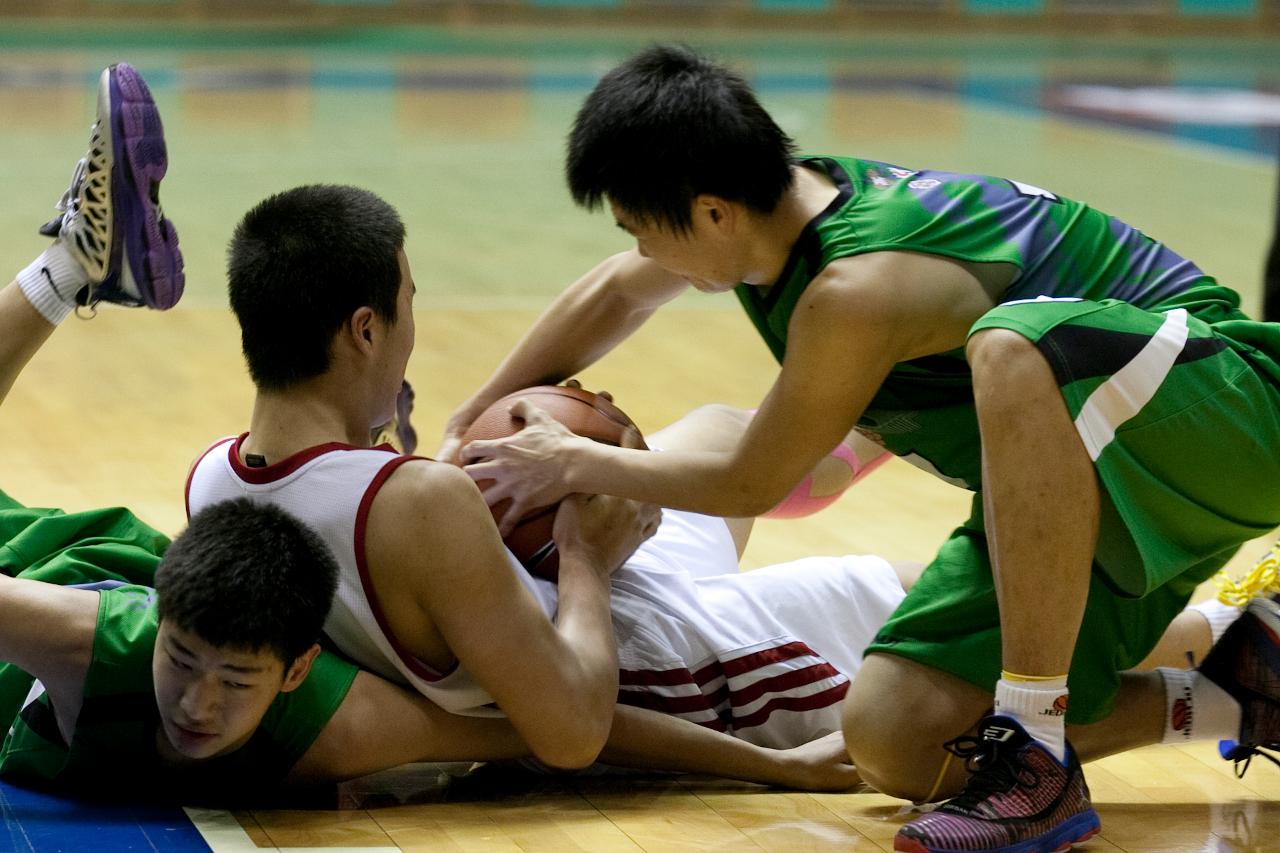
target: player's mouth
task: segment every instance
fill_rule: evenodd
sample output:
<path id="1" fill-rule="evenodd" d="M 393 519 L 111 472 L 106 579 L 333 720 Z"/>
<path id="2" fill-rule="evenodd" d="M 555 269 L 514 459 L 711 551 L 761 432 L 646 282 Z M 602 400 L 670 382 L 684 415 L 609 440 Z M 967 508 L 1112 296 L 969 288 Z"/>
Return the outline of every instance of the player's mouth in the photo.
<path id="1" fill-rule="evenodd" d="M 217 733 L 196 729 L 189 728 L 181 725 L 174 721 L 170 721 L 174 731 L 185 744 L 192 747 L 200 746 L 209 743 L 217 737 Z"/>

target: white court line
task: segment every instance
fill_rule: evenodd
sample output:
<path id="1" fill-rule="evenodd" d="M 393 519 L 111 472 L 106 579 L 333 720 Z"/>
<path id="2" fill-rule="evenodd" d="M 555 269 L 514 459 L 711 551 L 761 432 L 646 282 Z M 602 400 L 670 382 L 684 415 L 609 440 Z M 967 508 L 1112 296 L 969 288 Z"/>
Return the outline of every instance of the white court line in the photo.
<path id="1" fill-rule="evenodd" d="M 255 844 L 232 814 L 224 810 L 186 807 L 184 811 L 210 848 L 216 853 L 260 853 L 264 850 L 278 850 L 293 853 L 375 853 L 385 853 L 390 850 L 399 850 L 398 846 L 360 847 L 261 847 Z"/>

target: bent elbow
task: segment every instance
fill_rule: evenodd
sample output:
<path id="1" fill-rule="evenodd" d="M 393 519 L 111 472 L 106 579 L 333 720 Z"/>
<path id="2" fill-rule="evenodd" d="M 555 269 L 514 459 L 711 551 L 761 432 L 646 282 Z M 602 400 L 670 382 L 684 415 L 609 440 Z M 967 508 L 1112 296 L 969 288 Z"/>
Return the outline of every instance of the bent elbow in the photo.
<path id="1" fill-rule="evenodd" d="M 531 738 L 528 745 L 538 760 L 551 767 L 563 770 L 579 770 L 588 767 L 596 761 L 604 748 L 612 727 L 614 704 L 610 701 L 606 703 L 567 703 L 565 707 L 573 710 L 562 715 L 549 726 L 544 727 L 536 744 Z"/>
<path id="2" fill-rule="evenodd" d="M 591 730 L 591 726 L 584 727 L 575 725 L 567 729 L 558 737 L 549 742 L 530 746 L 535 757 L 544 764 L 555 769 L 567 771 L 581 770 L 591 766 L 597 759 L 604 747 L 608 734 L 607 728 L 602 734 Z"/>

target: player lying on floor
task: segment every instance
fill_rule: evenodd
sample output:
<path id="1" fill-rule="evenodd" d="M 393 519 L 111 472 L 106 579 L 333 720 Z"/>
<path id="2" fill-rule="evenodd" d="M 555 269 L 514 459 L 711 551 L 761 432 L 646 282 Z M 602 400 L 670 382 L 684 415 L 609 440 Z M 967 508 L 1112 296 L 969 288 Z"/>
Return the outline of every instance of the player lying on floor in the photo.
<path id="1" fill-rule="evenodd" d="M 333 598 L 335 568 L 323 544 L 282 511 L 231 501 L 197 517 L 161 563 L 167 539 L 121 509 L 72 514 L 24 508 L 6 496 L 0 499 L 0 661 L 0 716 L 12 725 L 0 757 L 0 774 L 71 788 L 194 797 L 251 791 L 283 781 L 338 780 L 414 760 L 490 759 L 528 755 L 529 748 L 506 719 L 450 716 L 429 701 L 320 650 L 317 639 Z M 60 206 L 64 213 L 43 230 L 56 241 L 0 293 L 0 399 L 72 307 L 105 301 L 167 309 L 181 296 L 183 277 L 176 232 L 159 211 L 156 188 L 168 164 L 159 119 L 145 85 L 131 68 L 122 64 L 103 73 L 93 142 Z M 734 775 L 747 780 L 840 790 L 857 782 L 837 738 L 783 752 L 759 747 L 704 727 L 642 709 L 622 707 L 611 713 L 608 758 L 622 763 Z M 579 499 L 562 509 L 557 535 L 583 543 L 580 555 L 614 566 L 641 539 L 645 518 L 621 501 Z"/>
<path id="2" fill-rule="evenodd" d="M 198 515 L 174 544 L 120 508 L 70 514 L 24 507 L 0 494 L 0 661 L 0 718 L 11 725 L 0 753 L 0 776 L 75 791 L 209 800 L 248 796 L 282 783 L 345 779 L 410 761 L 483 760 L 526 756 L 529 749 L 505 719 L 460 716 L 444 712 L 428 700 L 320 649 L 316 642 L 332 597 L 337 569 L 322 542 L 283 511 L 239 501 L 224 502 Z M 711 773 L 801 788 L 844 789 L 858 782 L 837 736 L 806 746 L 783 730 L 771 738 L 800 748 L 771 750 L 662 713 L 619 706 L 604 757 L 618 764 Z M 0 292 L 0 387 L 6 389 L 53 329 L 12 285 Z M 619 521 L 609 513 L 577 515 L 583 538 L 592 538 Z"/>
<path id="3" fill-rule="evenodd" d="M 282 511 L 241 500 L 224 502 L 202 512 L 166 552 L 166 539 L 121 508 L 72 514 L 26 508 L 0 495 L 0 660 L 0 719 L 13 722 L 0 754 L 0 776 L 79 791 L 206 800 L 251 797 L 280 783 L 343 779 L 413 760 L 467 760 L 525 756 L 529 751 L 506 720 L 447 714 L 423 697 L 363 671 L 315 645 L 334 587 L 336 568 L 321 542 Z M 614 577 L 614 613 L 623 673 L 622 701 L 656 707 L 684 718 L 619 705 L 603 759 L 623 765 L 710 773 L 797 787 L 839 790 L 857 783 L 837 734 L 804 746 L 805 741 L 836 730 L 841 699 L 869 637 L 905 593 L 898 572 L 878 558 L 821 558 L 743 574 L 736 574 L 737 545 L 748 525 L 675 512 Z M 13 285 L 0 292 L 0 387 L 7 389 L 53 329 Z M 711 408 L 652 437 L 675 445 L 740 428 L 741 413 Z M 1194 643 L 1197 617 L 1191 613 L 1186 632 L 1171 638 L 1170 650 Z M 679 662 L 706 658 L 694 672 Z M 612 525 L 608 515 L 583 519 Z"/>

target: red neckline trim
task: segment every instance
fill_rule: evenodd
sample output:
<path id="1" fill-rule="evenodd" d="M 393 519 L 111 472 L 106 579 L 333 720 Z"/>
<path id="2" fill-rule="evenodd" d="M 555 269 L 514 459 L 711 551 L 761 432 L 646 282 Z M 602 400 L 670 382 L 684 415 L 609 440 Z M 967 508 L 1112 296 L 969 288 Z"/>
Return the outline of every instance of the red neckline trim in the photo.
<path id="1" fill-rule="evenodd" d="M 244 431 L 230 446 L 228 452 L 228 460 L 235 475 L 246 483 L 257 485 L 265 485 L 285 478 L 316 458 L 330 452 L 342 450 L 356 450 L 369 449 L 395 453 L 395 449 L 388 444 L 383 444 L 373 448 L 362 448 L 340 442 L 330 442 L 307 448 L 280 461 L 264 467 L 252 467 L 245 465 L 241 458 L 241 448 L 249 433 Z"/>

